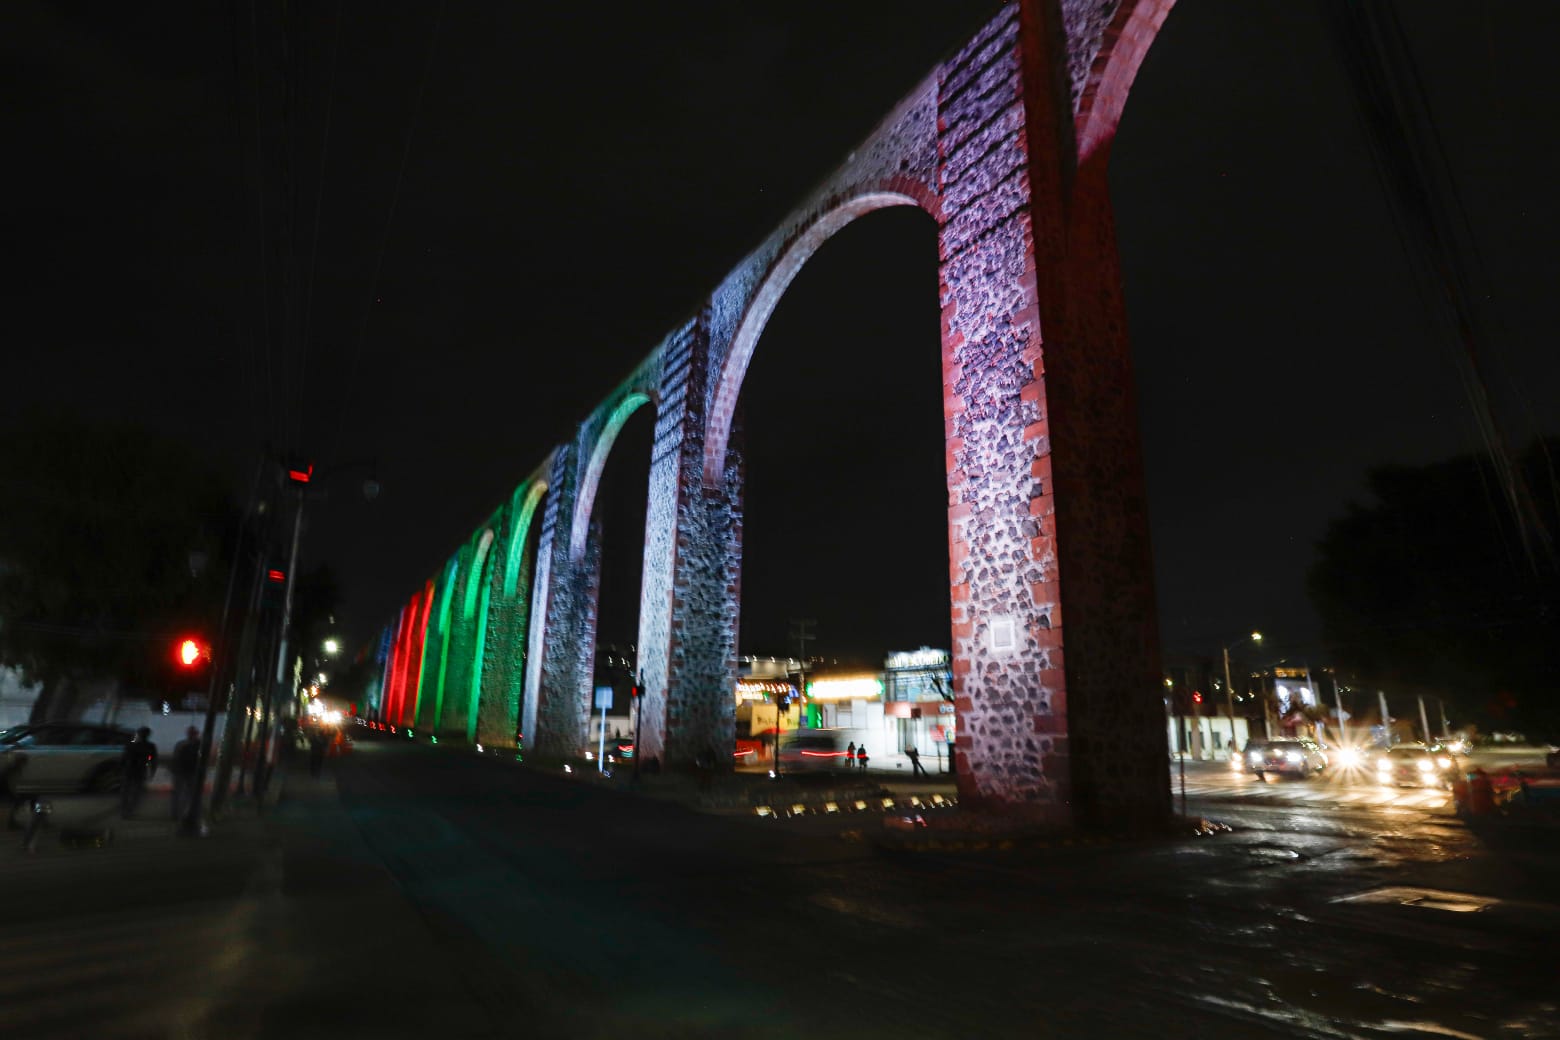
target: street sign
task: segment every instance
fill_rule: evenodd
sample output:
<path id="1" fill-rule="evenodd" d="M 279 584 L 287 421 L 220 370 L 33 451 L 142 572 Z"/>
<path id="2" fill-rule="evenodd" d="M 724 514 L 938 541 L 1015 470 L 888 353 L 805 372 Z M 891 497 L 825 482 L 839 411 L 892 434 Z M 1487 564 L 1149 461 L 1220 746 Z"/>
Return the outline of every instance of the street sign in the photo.
<path id="1" fill-rule="evenodd" d="M 613 699 L 613 687 L 609 685 L 595 686 L 594 693 L 594 702 L 593 706 L 597 709 L 604 711 L 611 708 Z"/>

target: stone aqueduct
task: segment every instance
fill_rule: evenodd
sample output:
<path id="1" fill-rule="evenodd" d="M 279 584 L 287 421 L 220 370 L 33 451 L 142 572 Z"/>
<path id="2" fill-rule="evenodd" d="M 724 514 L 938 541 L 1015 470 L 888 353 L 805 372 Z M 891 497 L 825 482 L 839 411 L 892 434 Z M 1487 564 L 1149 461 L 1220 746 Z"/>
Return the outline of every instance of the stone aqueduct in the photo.
<path id="1" fill-rule="evenodd" d="M 641 750 L 674 767 L 732 741 L 742 538 L 742 467 L 729 437 L 744 374 L 766 322 L 800 266 L 836 231 L 863 214 L 885 206 L 920 206 L 938 223 L 953 661 L 959 779 L 965 803 L 1091 825 L 1134 826 L 1169 814 L 1151 561 L 1137 416 L 1105 167 L 1131 80 L 1174 0 L 1026 0 L 1008 5 L 910 92 L 828 179 L 757 248 L 558 446 L 402 609 L 384 635 L 384 671 L 374 710 L 397 724 L 495 746 L 512 745 L 518 728 L 531 751 L 571 756 L 586 744 L 600 551 L 589 522 L 598 480 L 619 429 L 638 407 L 654 409 L 638 644 L 645 691 Z"/>

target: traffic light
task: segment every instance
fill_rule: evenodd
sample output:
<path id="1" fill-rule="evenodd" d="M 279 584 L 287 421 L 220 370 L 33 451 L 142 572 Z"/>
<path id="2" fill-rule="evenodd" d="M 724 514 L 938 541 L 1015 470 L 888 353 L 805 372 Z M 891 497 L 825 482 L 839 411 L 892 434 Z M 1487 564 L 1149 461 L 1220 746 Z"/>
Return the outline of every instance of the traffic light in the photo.
<path id="1" fill-rule="evenodd" d="M 204 660 L 209 660 L 211 655 L 210 647 L 202 641 L 195 637 L 186 637 L 179 641 L 176 646 L 175 656 L 178 664 L 185 669 L 192 669 L 196 667 Z"/>
<path id="2" fill-rule="evenodd" d="M 1203 694 L 1199 691 L 1193 691 L 1192 698 L 1193 703 L 1199 705 L 1203 703 Z"/>

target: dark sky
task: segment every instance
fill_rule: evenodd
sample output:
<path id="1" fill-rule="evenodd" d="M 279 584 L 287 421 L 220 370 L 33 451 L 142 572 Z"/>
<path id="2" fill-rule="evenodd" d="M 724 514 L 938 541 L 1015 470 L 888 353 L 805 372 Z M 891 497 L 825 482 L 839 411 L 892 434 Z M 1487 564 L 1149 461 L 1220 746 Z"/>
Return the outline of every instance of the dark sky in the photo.
<path id="1" fill-rule="evenodd" d="M 205 6 L 18 3 L 0 11 L 9 277 L 3 282 L 9 422 L 28 401 L 61 414 L 131 419 L 190 440 L 243 484 L 264 442 L 298 448 L 325 469 L 373 458 L 383 493 L 370 505 L 353 497 L 351 470 L 311 510 L 304 555 L 339 572 L 349 636 L 365 640 L 606 392 L 938 59 L 995 9 L 987 3 L 370 4 L 314 3 L 284 26 L 279 5 Z M 1208 652 L 1259 625 L 1275 650 L 1320 652 L 1303 582 L 1315 541 L 1377 463 L 1425 463 L 1479 446 L 1447 331 L 1433 320 L 1406 263 L 1318 6 L 1289 0 L 1181 0 L 1140 74 L 1113 155 L 1113 182 L 1140 392 L 1166 648 Z M 934 227 L 920 213 L 893 210 L 850 226 L 803 271 L 763 336 L 745 391 L 749 480 L 743 650 L 783 652 L 788 617 L 816 617 L 820 650 L 841 655 L 948 642 Z M 1513 443 L 1560 428 L 1560 355 L 1552 343 L 1560 115 L 1548 48 L 1560 21 L 1555 4 L 1426 2 L 1400 5 L 1478 247 L 1490 388 Z M 605 475 L 599 515 L 607 529 L 601 638 L 632 638 L 640 531 L 649 417 L 628 425 Z"/>

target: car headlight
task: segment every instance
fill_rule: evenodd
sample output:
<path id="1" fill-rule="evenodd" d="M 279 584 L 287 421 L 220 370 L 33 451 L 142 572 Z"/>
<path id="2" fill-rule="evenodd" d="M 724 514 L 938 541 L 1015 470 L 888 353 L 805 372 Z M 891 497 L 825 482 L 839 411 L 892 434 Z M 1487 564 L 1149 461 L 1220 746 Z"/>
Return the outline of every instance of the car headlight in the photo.
<path id="1" fill-rule="evenodd" d="M 1262 759 L 1262 753 L 1255 751 L 1248 753 L 1248 760 L 1254 764 L 1260 763 Z"/>
<path id="2" fill-rule="evenodd" d="M 1358 748 L 1342 748 L 1337 752 L 1337 756 L 1340 766 L 1357 766 L 1360 762 L 1361 756 Z"/>
<path id="3" fill-rule="evenodd" d="M 1426 758 L 1417 761 L 1416 765 L 1419 771 L 1424 772 L 1431 772 L 1434 768 L 1434 764 L 1430 759 Z"/>
<path id="4" fill-rule="evenodd" d="M 1448 769 L 1452 767 L 1452 759 L 1449 757 L 1440 757 L 1436 759 L 1436 765 L 1442 769 Z"/>
<path id="5" fill-rule="evenodd" d="M 1393 767 L 1391 762 L 1385 758 L 1377 761 L 1377 771 L 1384 774 L 1391 772 Z"/>
<path id="6" fill-rule="evenodd" d="M 1285 756 L 1286 760 L 1292 763 L 1298 763 L 1302 761 L 1302 757 L 1299 753 L 1293 752 L 1288 752 Z"/>

